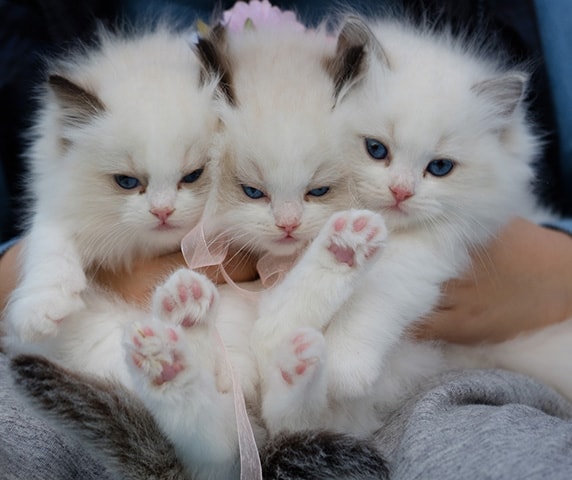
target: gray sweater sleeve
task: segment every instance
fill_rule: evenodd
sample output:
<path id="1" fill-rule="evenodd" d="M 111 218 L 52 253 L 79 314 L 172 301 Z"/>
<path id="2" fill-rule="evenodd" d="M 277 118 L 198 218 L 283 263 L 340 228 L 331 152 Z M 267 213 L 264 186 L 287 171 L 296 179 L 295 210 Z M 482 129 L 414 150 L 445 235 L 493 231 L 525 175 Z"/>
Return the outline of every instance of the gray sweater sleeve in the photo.
<path id="1" fill-rule="evenodd" d="M 104 472 L 104 468 L 92 459 L 76 440 L 59 432 L 33 412 L 15 392 L 12 386 L 8 371 L 8 361 L 5 355 L 0 354 L 0 479 L 5 480 L 104 480 L 108 478 Z"/>
<path id="2" fill-rule="evenodd" d="M 417 395 L 390 416 L 386 426 L 379 434 L 379 444 L 387 450 L 393 480 L 410 480 L 414 479 L 441 480 L 510 480 L 516 479 L 539 480 L 569 480 L 572 476 L 572 405 L 553 390 L 526 377 L 508 372 L 495 370 L 487 371 L 476 370 L 444 374 L 433 380 Z"/>

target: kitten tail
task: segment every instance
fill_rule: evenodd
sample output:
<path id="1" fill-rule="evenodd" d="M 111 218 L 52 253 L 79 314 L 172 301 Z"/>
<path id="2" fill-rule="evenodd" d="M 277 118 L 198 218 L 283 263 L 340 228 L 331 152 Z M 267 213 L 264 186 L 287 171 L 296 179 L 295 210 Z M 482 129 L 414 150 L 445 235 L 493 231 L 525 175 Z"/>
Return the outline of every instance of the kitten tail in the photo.
<path id="1" fill-rule="evenodd" d="M 261 451 L 262 466 L 265 479 L 282 480 L 383 480 L 390 478 L 386 462 L 372 442 L 347 435 L 325 432 L 303 432 L 280 435 L 271 440 Z"/>
<path id="2" fill-rule="evenodd" d="M 19 355 L 11 361 L 12 374 L 17 388 L 49 418 L 81 440 L 90 450 L 118 478 L 129 480 L 184 480 L 190 478 L 177 458 L 173 446 L 158 428 L 154 420 L 139 400 L 120 384 L 74 373 L 60 367 L 41 357 L 29 355 Z"/>

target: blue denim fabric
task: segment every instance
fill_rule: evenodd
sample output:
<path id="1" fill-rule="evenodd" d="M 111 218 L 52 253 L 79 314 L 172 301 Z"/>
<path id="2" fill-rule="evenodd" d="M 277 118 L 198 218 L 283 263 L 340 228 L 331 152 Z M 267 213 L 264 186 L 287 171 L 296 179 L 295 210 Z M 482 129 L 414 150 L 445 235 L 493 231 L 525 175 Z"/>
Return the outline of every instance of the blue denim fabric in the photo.
<path id="1" fill-rule="evenodd" d="M 14 238 L 10 240 L 2 243 L 0 245 L 0 257 L 12 246 L 16 244 L 19 240 L 19 238 Z"/>
<path id="2" fill-rule="evenodd" d="M 572 201 L 572 60 L 572 0 L 534 0 L 536 9 L 538 26 L 550 83 L 554 106 L 557 118 L 560 147 L 560 157 L 561 171 L 564 177 L 561 181 L 565 188 L 565 195 Z"/>
<path id="3" fill-rule="evenodd" d="M 562 219 L 557 222 L 545 224 L 546 227 L 561 231 L 570 234 L 572 237 L 572 218 L 565 218 L 567 219 Z"/>

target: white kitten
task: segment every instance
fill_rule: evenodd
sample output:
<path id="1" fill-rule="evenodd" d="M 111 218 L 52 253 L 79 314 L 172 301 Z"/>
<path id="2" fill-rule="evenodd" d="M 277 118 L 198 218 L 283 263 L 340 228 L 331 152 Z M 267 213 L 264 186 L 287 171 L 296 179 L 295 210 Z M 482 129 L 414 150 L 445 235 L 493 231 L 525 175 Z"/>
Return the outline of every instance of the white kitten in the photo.
<path id="1" fill-rule="evenodd" d="M 351 173 L 347 163 L 338 154 L 340 137 L 334 129 L 333 112 L 341 98 L 341 87 L 352 84 L 362 72 L 358 64 L 350 68 L 342 59 L 348 53 L 343 46 L 335 53 L 336 41 L 320 32 L 288 32 L 259 29 L 224 36 L 224 31 L 215 29 L 211 38 L 200 40 L 198 47 L 202 60 L 211 72 L 223 79 L 225 97 L 217 107 L 223 125 L 210 152 L 215 182 L 205 212 L 204 224 L 208 235 L 214 229 L 237 247 L 260 256 L 269 253 L 276 257 L 294 256 L 317 237 L 324 224 L 336 212 L 352 205 Z M 209 279 L 183 270 L 174 274 L 162 290 L 157 291 L 154 302 L 157 322 L 146 323 L 132 330 L 129 344 L 134 360 L 133 372 L 140 396 L 176 446 L 179 454 L 191 471 L 201 478 L 226 478 L 236 474 L 237 440 L 229 378 L 224 372 L 225 359 L 216 340 L 216 325 L 244 394 L 259 445 L 266 441 L 265 426 L 273 433 L 295 426 L 290 422 L 275 428 L 267 422 L 268 416 L 260 410 L 260 384 L 254 351 L 263 346 L 249 342 L 252 326 L 259 316 L 257 303 L 228 286 L 220 286 L 218 297 Z M 299 403 L 307 401 L 302 381 L 290 386 L 280 381 L 287 370 L 298 371 L 298 365 L 323 354 L 323 342 L 317 334 L 315 344 L 306 346 L 306 337 L 281 339 L 272 362 L 272 374 L 278 381 L 272 391 L 279 413 L 294 411 Z M 384 237 L 385 231 L 380 224 L 375 236 L 366 240 L 373 245 Z M 331 227 L 325 227 L 319 246 L 328 241 Z M 261 310 L 273 311 L 280 305 L 263 303 Z M 368 237 L 365 228 L 360 236 Z"/>
<path id="2" fill-rule="evenodd" d="M 5 317 L 8 331 L 4 343 L 9 351 L 33 351 L 58 360 L 75 369 L 101 373 L 120 372 L 126 381 L 125 363 L 120 345 L 123 324 L 141 316 L 142 312 L 100 291 L 90 278 L 90 272 L 98 268 L 129 268 L 134 260 L 176 251 L 184 234 L 197 223 L 202 213 L 210 184 L 207 164 L 209 141 L 217 126 L 216 117 L 210 108 L 215 84 L 201 87 L 199 65 L 184 35 L 171 33 L 161 28 L 151 32 L 122 36 L 101 32 L 99 45 L 52 65 L 43 99 L 43 106 L 33 131 L 33 143 L 29 155 L 31 171 L 29 189 L 34 202 L 22 258 L 22 280 L 10 298 Z"/>
<path id="3" fill-rule="evenodd" d="M 367 154 L 356 164 L 357 190 L 365 206 L 382 213 L 390 230 L 396 232 L 392 240 L 396 242 L 405 235 L 413 235 L 431 242 L 440 262 L 448 262 L 455 268 L 455 277 L 467 266 L 469 248 L 478 251 L 512 217 L 517 215 L 536 221 L 548 221 L 551 216 L 536 205 L 531 167 L 539 152 L 540 142 L 527 116 L 525 98 L 527 72 L 507 69 L 498 52 L 480 49 L 446 33 L 439 33 L 399 22 L 383 21 L 371 26 L 382 45 L 387 58 L 378 64 L 369 87 L 364 85 L 361 115 L 355 116 L 356 134 L 361 134 Z M 570 321 L 496 345 L 469 347 L 442 345 L 448 368 L 471 367 L 505 368 L 534 376 L 572 398 L 572 385 L 566 360 L 572 335 Z M 412 274 L 431 269 L 429 257 Z M 418 298 L 428 306 L 435 302 Z"/>
<path id="4" fill-rule="evenodd" d="M 356 37 L 369 38 L 369 69 L 363 81 L 348 92 L 334 112 L 346 133 L 339 154 L 351 164 L 355 191 L 362 206 L 381 213 L 390 232 L 382 258 L 352 282 L 341 271 L 325 270 L 312 254 L 313 247 L 293 269 L 284 283 L 269 293 L 253 335 L 266 347 L 259 355 L 264 395 L 274 371 L 273 352 L 291 332 L 305 326 L 324 333 L 327 354 L 325 358 L 326 388 L 316 387 L 309 415 L 317 425 L 365 434 L 375 428 L 367 398 L 380 409 L 392 404 L 419 377 L 446 367 L 438 349 L 403 344 L 403 335 L 412 324 L 430 312 L 437 303 L 442 282 L 460 275 L 469 264 L 471 250 L 484 246 L 513 215 L 530 215 L 535 211 L 531 165 L 538 151 L 538 140 L 530 128 L 524 104 L 527 73 L 506 69 L 498 60 L 481 54 L 445 33 L 434 32 L 402 22 L 382 21 L 372 26 L 376 39 L 362 21 L 351 18 L 344 28 Z M 315 407 L 320 388 L 324 406 L 321 417 Z M 399 376 L 405 370 L 410 377 L 401 381 Z M 411 351 L 417 352 L 411 360 L 407 358 Z M 283 421 L 278 415 L 276 425 Z"/>

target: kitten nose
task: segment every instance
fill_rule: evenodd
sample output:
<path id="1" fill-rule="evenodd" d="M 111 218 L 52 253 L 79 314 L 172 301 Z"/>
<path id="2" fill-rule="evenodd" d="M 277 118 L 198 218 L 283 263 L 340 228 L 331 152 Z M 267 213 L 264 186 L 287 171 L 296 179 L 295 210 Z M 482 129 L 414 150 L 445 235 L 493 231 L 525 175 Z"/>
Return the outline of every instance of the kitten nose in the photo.
<path id="1" fill-rule="evenodd" d="M 175 210 L 174 208 L 170 207 L 155 207 L 150 210 L 150 211 L 153 215 L 157 217 L 162 223 L 165 223 L 167 219 Z"/>
<path id="2" fill-rule="evenodd" d="M 288 234 L 290 234 L 299 227 L 300 223 L 298 222 L 291 222 L 287 223 L 281 224 L 276 224 L 277 227 L 283 230 Z"/>
<path id="3" fill-rule="evenodd" d="M 406 187 L 401 186 L 397 185 L 398 186 L 390 186 L 389 188 L 392 193 L 393 196 L 398 203 L 403 201 L 413 196 L 413 192 L 409 189 Z"/>

